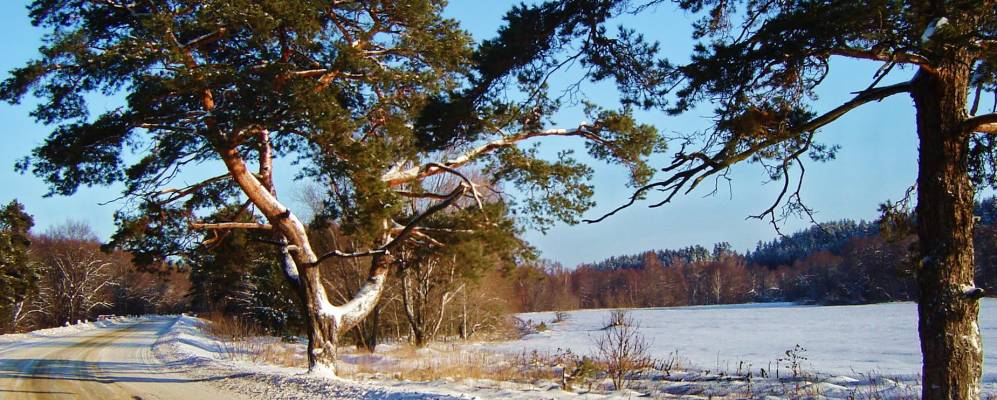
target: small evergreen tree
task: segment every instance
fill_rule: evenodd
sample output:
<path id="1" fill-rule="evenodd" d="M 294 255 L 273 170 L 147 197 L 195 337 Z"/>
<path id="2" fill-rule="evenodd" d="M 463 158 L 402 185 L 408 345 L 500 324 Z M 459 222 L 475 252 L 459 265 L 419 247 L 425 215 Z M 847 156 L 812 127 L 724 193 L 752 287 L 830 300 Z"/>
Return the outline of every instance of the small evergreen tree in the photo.
<path id="1" fill-rule="evenodd" d="M 32 216 L 26 213 L 22 204 L 14 200 L 0 210 L 0 309 L 3 313 L 4 321 L 0 326 L 6 327 L 9 332 L 15 330 L 24 310 L 24 302 L 27 296 L 36 288 L 39 272 L 36 265 L 29 257 L 29 249 L 31 242 L 29 232 L 34 223 Z"/>

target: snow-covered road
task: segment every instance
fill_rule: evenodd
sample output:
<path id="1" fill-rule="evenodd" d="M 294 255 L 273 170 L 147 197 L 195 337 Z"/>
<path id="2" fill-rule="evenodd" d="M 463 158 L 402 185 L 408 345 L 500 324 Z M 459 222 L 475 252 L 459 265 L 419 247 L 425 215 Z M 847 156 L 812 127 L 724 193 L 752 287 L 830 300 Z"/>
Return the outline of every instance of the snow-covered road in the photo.
<path id="1" fill-rule="evenodd" d="M 193 378 L 184 374 L 180 366 L 163 363 L 152 353 L 153 344 L 169 331 L 176 318 L 160 317 L 139 320 L 76 332 L 67 332 L 62 335 L 24 335 L 26 339 L 0 344 L 0 399 L 59 399 L 63 398 L 82 399 L 186 399 L 209 398 L 242 399 L 241 395 L 222 391 L 204 381 L 215 379 L 223 379 L 227 376 Z"/>

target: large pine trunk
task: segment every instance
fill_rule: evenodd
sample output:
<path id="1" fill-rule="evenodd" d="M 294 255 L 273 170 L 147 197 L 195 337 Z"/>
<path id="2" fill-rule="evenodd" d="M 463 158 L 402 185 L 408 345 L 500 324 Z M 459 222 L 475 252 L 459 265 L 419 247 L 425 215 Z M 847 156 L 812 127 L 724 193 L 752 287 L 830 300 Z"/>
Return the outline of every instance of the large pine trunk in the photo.
<path id="1" fill-rule="evenodd" d="M 358 325 L 375 309 L 383 290 L 384 281 L 393 259 L 390 255 L 374 255 L 372 259 L 367 281 L 358 291 L 350 301 L 340 306 L 334 306 L 329 303 L 318 266 L 315 262 L 297 270 L 301 271 L 300 292 L 305 296 L 307 329 L 309 341 L 308 346 L 309 368 L 310 372 L 326 375 L 334 375 L 338 340 L 342 334 Z"/>
<path id="2" fill-rule="evenodd" d="M 311 372 L 331 374 L 335 372 L 334 365 L 336 359 L 338 335 L 340 331 L 339 322 L 321 310 L 322 304 L 314 300 L 325 295 L 325 291 L 320 287 L 322 283 L 317 265 L 312 265 L 302 269 L 301 281 L 302 291 L 305 297 L 304 302 L 306 306 L 306 320 L 308 336 L 308 350 L 309 368 Z"/>
<path id="3" fill-rule="evenodd" d="M 916 275 L 920 292 L 918 301 L 919 331 L 923 361 L 922 399 L 979 399 L 983 354 L 980 331 L 977 322 L 979 309 L 978 292 L 974 290 L 973 225 L 974 189 L 969 177 L 968 148 L 969 133 L 960 126 L 966 115 L 966 97 L 969 72 L 969 63 L 954 62 L 933 70 L 922 68 L 915 77 L 911 93 L 917 110 L 917 129 L 920 143 L 919 156 L 918 197 L 916 219 L 921 259 Z"/>

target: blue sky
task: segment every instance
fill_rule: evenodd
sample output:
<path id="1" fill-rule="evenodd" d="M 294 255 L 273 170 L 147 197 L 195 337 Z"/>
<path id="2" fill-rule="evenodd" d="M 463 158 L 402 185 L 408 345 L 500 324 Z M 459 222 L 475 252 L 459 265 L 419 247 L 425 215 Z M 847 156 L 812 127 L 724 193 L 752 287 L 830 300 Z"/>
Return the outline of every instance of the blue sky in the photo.
<path id="1" fill-rule="evenodd" d="M 731 190 L 723 188 L 715 196 L 706 196 L 711 188 L 700 189 L 661 208 L 649 209 L 639 204 L 603 222 L 570 226 L 558 225 L 544 235 L 531 231 L 525 235 L 545 256 L 569 266 L 626 253 L 728 241 L 738 250 L 752 248 L 760 240 L 770 240 L 777 235 L 767 222 L 744 218 L 765 209 L 778 193 L 778 184 L 768 182 L 759 167 L 747 165 L 733 168 Z M 809 163 L 802 198 L 815 210 L 819 221 L 847 218 L 875 219 L 877 205 L 888 199 L 898 199 L 915 180 L 917 144 L 911 98 L 899 95 L 855 110 L 821 131 L 817 140 L 841 146 L 837 159 L 829 163 Z M 117 197 L 121 188 L 84 188 L 72 197 L 43 198 L 46 188 L 39 178 L 14 172 L 13 163 L 43 141 L 49 129 L 34 122 L 28 114 L 33 102 L 30 98 L 20 105 L 0 104 L 0 132 L 4 144 L 0 150 L 0 203 L 16 198 L 26 205 L 28 212 L 34 215 L 38 232 L 69 219 L 90 223 L 103 238 L 114 232 L 112 213 L 123 204 L 98 205 Z M 0 63 L 2 74 L 34 57 L 42 34 L 30 25 L 23 0 L 0 1 Z M 666 6 L 638 16 L 625 18 L 616 22 L 640 30 L 650 39 L 661 41 L 665 54 L 677 62 L 686 58 L 692 45 L 688 28 L 691 17 Z M 833 59 L 832 72 L 818 92 L 820 96 L 813 109 L 823 112 L 854 96 L 850 93 L 866 88 L 879 64 Z M 479 40 L 492 36 L 501 23 L 501 15 L 514 3 L 502 1 L 452 0 L 446 12 L 457 20 Z M 631 192 L 625 185 L 625 170 L 594 162 L 597 207 L 587 215 L 595 216 L 624 202 Z M 666 135 L 692 132 L 705 127 L 709 121 L 708 110 L 695 110 L 679 117 L 668 117 L 659 112 L 640 112 L 640 121 L 656 125 Z M 615 105 L 611 86 L 597 85 L 586 88 L 591 99 L 608 106 Z M 572 148 L 584 153 L 581 143 L 566 138 L 543 141 L 544 153 L 553 155 L 558 149 Z M 555 118 L 557 124 L 568 127 L 584 120 L 577 106 L 561 111 Z M 278 171 L 278 184 L 284 194 L 300 190 L 301 185 L 288 179 L 293 171 Z M 116 106 L 114 99 L 96 99 L 91 106 L 97 112 Z M 909 79 L 913 70 L 895 71 L 883 84 Z M 807 227 L 809 222 L 793 218 L 785 222 L 785 232 Z M 665 166 L 666 156 L 654 159 L 657 166 Z M 565 76 L 554 82 L 567 82 L 571 76 Z"/>

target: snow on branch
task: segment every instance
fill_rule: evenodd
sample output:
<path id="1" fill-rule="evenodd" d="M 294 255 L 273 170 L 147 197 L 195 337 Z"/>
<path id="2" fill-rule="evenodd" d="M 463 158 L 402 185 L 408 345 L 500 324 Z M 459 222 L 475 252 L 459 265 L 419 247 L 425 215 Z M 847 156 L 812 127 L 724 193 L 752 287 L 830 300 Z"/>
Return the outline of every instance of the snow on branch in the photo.
<path id="1" fill-rule="evenodd" d="M 115 9 L 123 10 L 129 12 L 133 16 L 139 17 L 140 16 L 149 16 L 153 14 L 146 12 L 139 12 L 135 11 L 136 4 L 135 2 L 127 3 L 118 3 L 111 0 L 104 0 L 99 2 L 107 5 Z"/>
<path id="2" fill-rule="evenodd" d="M 459 156 L 442 162 L 432 162 L 402 170 L 396 167 L 381 176 L 381 180 L 391 186 L 397 186 L 449 171 L 469 163 L 482 156 L 532 138 L 550 136 L 579 136 L 605 145 L 606 141 L 594 133 L 600 128 L 598 124 L 580 124 L 576 129 L 552 129 L 539 131 L 523 132 L 502 137 L 471 149 Z"/>
<path id="3" fill-rule="evenodd" d="M 189 224 L 192 229 L 205 230 L 230 229 L 247 229 L 268 230 L 272 230 L 272 225 L 268 224 L 245 222 L 233 222 L 211 223 L 193 222 Z"/>

